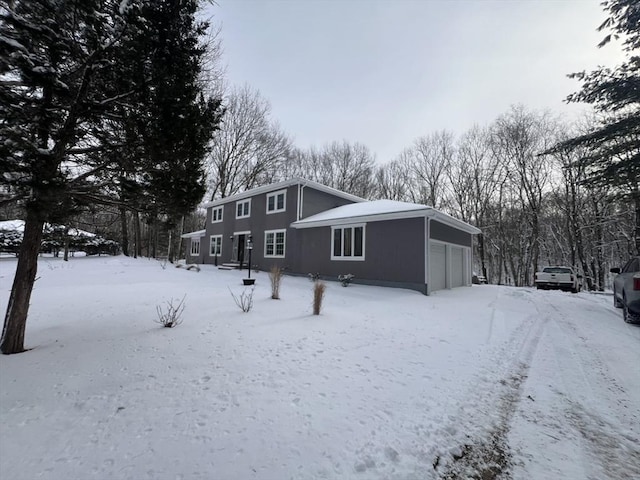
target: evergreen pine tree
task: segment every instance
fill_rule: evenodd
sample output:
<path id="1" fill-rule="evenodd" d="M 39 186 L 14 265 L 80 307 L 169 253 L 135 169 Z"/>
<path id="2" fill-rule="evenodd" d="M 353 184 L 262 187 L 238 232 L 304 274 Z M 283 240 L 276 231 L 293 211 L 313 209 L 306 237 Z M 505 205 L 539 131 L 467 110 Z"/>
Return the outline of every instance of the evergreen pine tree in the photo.
<path id="1" fill-rule="evenodd" d="M 23 352 L 26 320 L 35 277 L 44 223 L 62 220 L 77 207 L 98 203 L 120 204 L 117 188 L 119 179 L 128 199 L 145 192 L 148 202 L 169 215 L 181 214 L 202 198 L 202 160 L 208 139 L 219 121 L 219 101 L 203 99 L 197 79 L 203 48 L 199 43 L 207 25 L 195 22 L 196 1 L 186 0 L 132 0 L 128 2 L 117 0 L 17 0 L 0 8 L 0 171 L 0 204 L 21 202 L 26 214 L 24 234 L 0 343 L 0 351 L 6 354 Z M 144 117 L 144 122 L 130 121 L 136 113 Z M 163 21 L 156 20 L 155 10 L 163 12 Z M 158 62 L 167 63 L 159 69 Z"/>
<path id="2" fill-rule="evenodd" d="M 614 69 L 601 68 L 589 73 L 583 72 L 571 74 L 570 78 L 576 78 L 582 82 L 582 89 L 568 97 L 568 102 L 582 102 L 594 105 L 602 120 L 598 127 L 587 133 L 561 143 L 554 150 L 571 150 L 584 146 L 585 155 L 578 161 L 586 170 L 587 174 L 586 182 L 595 186 L 608 185 L 614 187 L 618 196 L 630 200 L 635 211 L 635 245 L 637 253 L 640 253 L 640 51 L 640 3 L 636 0 L 608 0 L 602 3 L 609 16 L 598 29 L 611 31 L 598 46 L 606 46 L 613 38 L 622 40 L 623 49 L 627 54 L 627 60 Z"/>

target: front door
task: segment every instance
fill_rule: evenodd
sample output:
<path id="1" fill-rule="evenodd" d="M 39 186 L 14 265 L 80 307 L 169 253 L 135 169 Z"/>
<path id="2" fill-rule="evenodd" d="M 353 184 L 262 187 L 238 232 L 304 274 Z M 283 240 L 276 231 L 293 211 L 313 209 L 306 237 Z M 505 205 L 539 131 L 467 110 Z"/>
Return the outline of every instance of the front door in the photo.
<path id="1" fill-rule="evenodd" d="M 242 269 L 242 267 L 244 260 L 244 254 L 245 248 L 246 238 L 245 234 L 241 234 L 236 236 L 237 248 L 237 260 L 240 265 L 240 269 Z"/>

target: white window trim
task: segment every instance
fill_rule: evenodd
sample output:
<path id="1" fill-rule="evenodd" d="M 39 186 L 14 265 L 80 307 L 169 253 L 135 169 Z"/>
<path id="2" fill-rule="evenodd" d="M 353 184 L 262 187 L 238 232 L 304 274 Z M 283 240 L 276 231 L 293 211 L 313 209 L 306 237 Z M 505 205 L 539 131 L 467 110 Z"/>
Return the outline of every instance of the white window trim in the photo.
<path id="1" fill-rule="evenodd" d="M 361 224 L 357 224 L 343 225 L 331 227 L 331 257 L 330 257 L 332 261 L 365 261 L 366 247 L 366 224 L 365 223 Z M 362 256 L 334 256 L 334 245 L 335 235 L 334 233 L 336 229 L 342 230 L 349 228 L 354 229 L 362 226 L 363 231 L 362 238 Z M 352 252 L 354 251 L 355 243 L 355 236 L 356 235 L 352 234 Z M 342 246 L 342 250 L 344 251 L 344 246 Z"/>
<path id="2" fill-rule="evenodd" d="M 286 211 L 286 198 L 287 190 L 281 190 L 267 194 L 266 199 L 266 213 L 269 214 L 281 213 Z M 283 208 L 279 209 L 277 207 L 277 198 L 280 194 L 284 196 L 283 203 Z M 274 210 L 269 210 L 269 200 L 271 197 L 275 198 L 274 203 Z"/>
<path id="3" fill-rule="evenodd" d="M 246 200 L 241 200 L 236 202 L 235 213 L 236 211 L 236 219 L 249 218 L 251 214 L 251 199 L 244 199 Z M 248 204 L 248 213 L 245 215 L 238 216 L 238 205 L 240 204 Z"/>
<path id="4" fill-rule="evenodd" d="M 286 229 L 278 229 L 276 230 L 266 230 L 264 233 L 264 258 L 285 258 L 286 254 Z M 276 233 L 284 233 L 283 238 L 283 255 L 279 255 L 275 254 L 276 250 Z M 274 254 L 271 255 L 267 254 L 267 239 L 269 234 L 274 234 Z"/>
<path id="5" fill-rule="evenodd" d="M 199 256 L 200 254 L 200 238 L 192 238 L 191 240 L 190 251 L 190 255 L 193 256 Z M 196 247 L 197 245 L 197 248 L 193 248 Z"/>
<path id="6" fill-rule="evenodd" d="M 218 207 L 214 207 L 212 208 L 211 219 L 211 223 L 218 223 L 223 221 L 223 213 L 224 209 L 222 205 Z M 217 211 L 221 212 L 218 219 L 214 219 L 214 212 L 216 212 Z"/>
<path id="7" fill-rule="evenodd" d="M 211 236 L 210 237 L 210 251 L 209 255 L 212 257 L 219 257 L 222 255 L 222 251 L 223 235 L 213 235 Z M 214 238 L 219 238 L 220 240 L 219 245 L 220 243 L 220 252 L 217 254 L 212 253 L 213 239 L 216 239 Z"/>

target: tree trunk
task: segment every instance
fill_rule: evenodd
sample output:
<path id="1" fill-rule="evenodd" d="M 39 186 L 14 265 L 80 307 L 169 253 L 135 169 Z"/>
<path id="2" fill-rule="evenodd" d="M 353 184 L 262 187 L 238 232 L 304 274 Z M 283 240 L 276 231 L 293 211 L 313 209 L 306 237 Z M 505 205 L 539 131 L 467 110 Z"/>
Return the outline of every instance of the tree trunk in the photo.
<path id="1" fill-rule="evenodd" d="M 173 234 L 175 227 L 173 227 L 168 229 L 168 244 L 167 259 L 169 263 L 174 263 L 174 257 L 173 238 Z"/>
<path id="2" fill-rule="evenodd" d="M 636 255 L 640 255 L 640 192 L 636 189 L 634 193 L 635 217 L 635 243 Z"/>
<path id="3" fill-rule="evenodd" d="M 69 235 L 69 227 L 66 227 L 64 231 L 64 254 L 63 259 L 64 261 L 68 261 L 69 249 L 70 240 Z"/>
<path id="4" fill-rule="evenodd" d="M 141 243 L 141 230 L 140 223 L 139 212 L 136 211 L 134 217 L 135 239 L 135 243 L 134 258 L 138 258 L 141 254 L 142 250 Z"/>
<path id="5" fill-rule="evenodd" d="M 28 211 L 25 223 L 23 239 L 20 249 L 17 267 L 6 313 L 2 335 L 0 342 L 0 352 L 4 354 L 13 354 L 23 352 L 26 323 L 30 299 L 36 277 L 38 256 L 42 239 L 44 222 L 34 211 Z"/>
<path id="6" fill-rule="evenodd" d="M 176 260 L 179 260 L 181 258 L 182 250 L 182 235 L 184 232 L 185 217 L 184 214 L 181 218 L 180 227 L 180 229 L 176 239 L 176 250 L 175 248 L 176 256 Z M 217 261 L 217 257 L 215 257 L 216 263 Z"/>
<path id="7" fill-rule="evenodd" d="M 478 238 L 478 251 L 480 259 L 481 269 L 482 274 L 486 279 L 490 278 L 487 275 L 487 271 L 485 259 L 485 251 L 484 234 L 480 233 L 477 238 Z"/>
<path id="8" fill-rule="evenodd" d="M 127 223 L 127 213 L 125 208 L 121 206 L 120 211 L 120 215 L 122 235 L 122 251 L 124 256 L 129 256 L 129 241 Z"/>

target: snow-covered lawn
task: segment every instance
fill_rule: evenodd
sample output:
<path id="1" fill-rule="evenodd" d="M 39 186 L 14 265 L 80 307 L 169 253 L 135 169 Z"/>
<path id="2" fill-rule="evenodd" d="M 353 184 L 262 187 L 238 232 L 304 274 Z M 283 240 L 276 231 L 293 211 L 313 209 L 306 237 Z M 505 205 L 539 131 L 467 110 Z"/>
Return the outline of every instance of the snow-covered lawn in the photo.
<path id="1" fill-rule="evenodd" d="M 28 324 L 26 354 L 0 357 L 0 478 L 9 479 L 366 479 L 490 478 L 501 469 L 505 479 L 609 479 L 640 478 L 640 326 L 625 324 L 608 295 L 573 294 L 483 285 L 440 292 L 429 297 L 410 291 L 329 282 L 321 316 L 311 315 L 312 283 L 306 278 L 283 277 L 280 300 L 271 300 L 268 274 L 258 272 L 252 312 L 244 313 L 236 306 L 227 287 L 240 294 L 244 272 L 219 270 L 207 265 L 199 272 L 160 266 L 160 262 L 119 257 L 84 257 L 68 261 L 41 258 Z M 156 324 L 156 305 L 187 294 L 183 325 L 169 330 Z M 0 310 L 5 311 L 16 259 L 0 259 Z"/>

